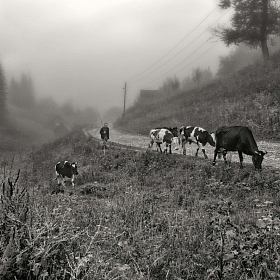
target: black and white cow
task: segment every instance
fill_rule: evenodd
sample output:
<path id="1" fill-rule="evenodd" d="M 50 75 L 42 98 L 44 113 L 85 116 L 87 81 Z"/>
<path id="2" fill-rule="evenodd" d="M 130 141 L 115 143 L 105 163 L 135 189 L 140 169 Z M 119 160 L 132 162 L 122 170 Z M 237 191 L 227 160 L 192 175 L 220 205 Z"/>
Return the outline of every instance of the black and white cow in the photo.
<path id="1" fill-rule="evenodd" d="M 186 148 L 185 146 L 188 141 L 190 143 L 188 144 L 195 143 L 196 143 L 198 148 L 195 155 L 198 156 L 198 152 L 200 148 L 201 148 L 205 158 L 207 159 L 208 158 L 205 152 L 205 146 L 208 142 L 211 146 L 215 147 L 215 143 L 214 138 L 209 132 L 204 129 L 200 127 L 186 126 L 188 127 L 182 126 L 180 129 L 180 136 L 182 143 L 183 150 L 183 154 L 186 155 Z"/>
<path id="2" fill-rule="evenodd" d="M 174 136 L 168 129 L 163 128 L 160 128 L 156 129 L 152 129 L 149 134 L 150 138 L 150 142 L 148 148 L 152 148 L 154 141 L 157 145 L 157 150 L 159 150 L 162 154 L 161 144 L 165 144 L 164 153 L 167 153 L 167 149 L 169 148 L 169 152 L 171 155 L 171 146 Z"/>
<path id="3" fill-rule="evenodd" d="M 228 151 L 238 151 L 240 162 L 240 168 L 244 167 L 242 166 L 243 161 L 243 157 L 242 153 L 252 156 L 252 161 L 256 170 L 261 170 L 261 166 L 264 156 L 268 152 L 259 151 L 251 130 L 247 127 L 243 126 L 235 126 L 227 127 L 223 126 L 217 130 L 215 134 L 216 136 L 216 146 L 214 154 L 213 166 L 214 164 L 215 166 L 217 154 L 222 151 L 224 158 L 226 164 L 226 160 L 225 156 Z"/>
<path id="4" fill-rule="evenodd" d="M 55 166 L 56 176 L 55 180 L 56 178 L 58 182 L 58 184 L 63 184 L 61 185 L 65 186 L 65 177 L 70 178 L 71 178 L 72 187 L 74 184 L 75 175 L 78 175 L 77 167 L 77 163 L 75 162 L 71 163 L 67 161 L 60 161 L 62 162 L 58 162 Z"/>
<path id="5" fill-rule="evenodd" d="M 170 131 L 173 135 L 173 141 L 172 141 L 174 144 L 175 145 L 174 150 L 178 150 L 179 148 L 180 142 L 179 142 L 180 140 L 178 136 L 179 129 L 176 127 L 168 127 L 162 126 L 164 127 L 158 127 L 154 129 L 166 129 Z"/>

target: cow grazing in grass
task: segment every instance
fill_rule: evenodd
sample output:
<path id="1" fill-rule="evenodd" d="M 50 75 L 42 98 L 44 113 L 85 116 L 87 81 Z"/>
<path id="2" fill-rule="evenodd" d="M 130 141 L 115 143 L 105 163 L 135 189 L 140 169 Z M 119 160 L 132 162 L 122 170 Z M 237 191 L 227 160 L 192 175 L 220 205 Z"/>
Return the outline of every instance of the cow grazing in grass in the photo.
<path id="1" fill-rule="evenodd" d="M 155 129 L 166 129 L 170 131 L 173 135 L 173 140 L 174 146 L 175 144 L 174 150 L 178 150 L 179 148 L 179 143 L 180 145 L 179 140 L 178 133 L 179 131 L 177 127 L 172 127 L 174 128 L 168 127 L 158 127 Z"/>
<path id="2" fill-rule="evenodd" d="M 184 126 L 180 128 L 180 135 L 182 143 L 183 150 L 183 154 L 186 155 L 186 148 L 185 146 L 188 141 L 190 143 L 188 144 L 195 143 L 196 143 L 198 148 L 195 155 L 198 156 L 198 152 L 201 147 L 201 149 L 205 158 L 208 158 L 205 152 L 205 146 L 208 142 L 211 146 L 215 147 L 215 143 L 214 138 L 209 132 L 204 129 L 200 127 L 187 126 L 187 127 Z"/>
<path id="3" fill-rule="evenodd" d="M 155 142 L 157 146 L 157 150 L 159 150 L 162 154 L 161 144 L 165 144 L 164 153 L 167 153 L 168 148 L 171 155 L 171 146 L 174 136 L 168 129 L 163 128 L 159 128 L 157 129 L 152 129 L 149 134 L 150 138 L 149 148 L 153 148 L 152 147 L 154 143 Z"/>
<path id="4" fill-rule="evenodd" d="M 65 177 L 70 178 L 71 178 L 72 187 L 74 184 L 75 175 L 78 175 L 77 167 L 77 163 L 75 162 L 71 163 L 67 161 L 60 161 L 62 162 L 58 162 L 55 166 L 56 176 L 55 180 L 56 178 L 58 182 L 58 184 L 63 184 L 61 185 L 65 186 Z"/>
<path id="5" fill-rule="evenodd" d="M 216 146 L 214 154 L 213 166 L 216 162 L 217 155 L 221 150 L 223 154 L 225 162 L 226 164 L 226 160 L 225 156 L 228 151 L 238 151 L 240 162 L 240 168 L 243 168 L 243 153 L 247 155 L 251 155 L 253 164 L 256 170 L 261 170 L 261 166 L 264 156 L 268 152 L 259 151 L 258 147 L 254 138 L 252 132 L 248 127 L 242 126 L 237 126 L 225 127 L 226 126 L 219 128 L 216 132 Z"/>

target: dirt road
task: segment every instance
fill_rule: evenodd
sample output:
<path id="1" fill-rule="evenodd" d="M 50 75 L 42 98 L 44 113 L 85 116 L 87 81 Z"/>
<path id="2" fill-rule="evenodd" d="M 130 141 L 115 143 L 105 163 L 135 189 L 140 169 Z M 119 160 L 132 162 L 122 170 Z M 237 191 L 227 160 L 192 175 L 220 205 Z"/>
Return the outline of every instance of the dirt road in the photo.
<path id="1" fill-rule="evenodd" d="M 149 137 L 141 135 L 134 135 L 120 132 L 110 127 L 110 141 L 129 146 L 137 147 L 138 148 L 147 149 L 149 142 Z M 280 143 L 264 141 L 257 142 L 259 150 L 266 150 L 267 154 L 264 159 L 263 166 L 271 166 L 280 169 Z M 195 155 L 196 150 L 197 146 L 194 144 L 190 145 L 186 144 L 187 151 L 187 155 Z M 214 148 L 207 144 L 205 150 L 210 159 L 214 158 L 213 157 Z M 100 139 L 99 130 L 101 129 L 93 129 L 88 132 L 94 137 Z M 238 153 L 233 153 L 231 161 L 239 162 Z M 244 155 L 244 163 L 252 163 L 250 156 Z M 182 154 L 182 150 L 181 148 L 177 151 L 173 150 L 172 152 Z M 199 157 L 203 157 L 201 150 L 199 153 Z M 155 144 L 152 149 L 156 149 Z"/>

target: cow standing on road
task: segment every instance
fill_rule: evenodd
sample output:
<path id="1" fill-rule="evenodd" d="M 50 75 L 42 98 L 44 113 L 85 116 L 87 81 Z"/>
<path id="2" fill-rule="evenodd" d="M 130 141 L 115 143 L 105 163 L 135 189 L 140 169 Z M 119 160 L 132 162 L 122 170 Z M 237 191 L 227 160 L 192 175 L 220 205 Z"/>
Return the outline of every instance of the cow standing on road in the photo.
<path id="1" fill-rule="evenodd" d="M 166 129 L 170 131 L 173 135 L 173 140 L 174 146 L 175 144 L 174 150 L 178 150 L 179 149 L 180 141 L 179 143 L 178 131 L 179 131 L 177 127 L 172 127 L 174 128 L 168 127 L 158 127 L 155 129 Z"/>
<path id="2" fill-rule="evenodd" d="M 55 180 L 56 178 L 58 182 L 58 184 L 63 184 L 61 185 L 65 186 L 65 177 L 70 178 L 71 178 L 71 181 L 73 188 L 75 184 L 74 183 L 75 175 L 78 175 L 77 167 L 77 163 L 75 162 L 71 163 L 67 161 L 58 162 L 55 166 L 56 176 Z"/>
<path id="3" fill-rule="evenodd" d="M 213 166 L 214 164 L 215 166 L 217 154 L 222 151 L 224 158 L 225 163 L 227 163 L 225 156 L 228 151 L 238 151 L 240 162 L 240 168 L 243 168 L 243 157 L 242 153 L 252 156 L 252 161 L 254 166 L 256 170 L 261 170 L 261 166 L 264 156 L 268 152 L 259 151 L 258 147 L 254 138 L 252 132 L 248 127 L 242 126 L 235 126 L 227 127 L 223 126 L 216 131 L 216 146 L 214 154 Z"/>
<path id="4" fill-rule="evenodd" d="M 172 133 L 167 129 L 161 128 L 157 128 L 159 129 L 152 129 L 149 134 L 151 139 L 148 147 L 149 149 L 152 148 L 154 141 L 157 145 L 157 150 L 159 150 L 162 154 L 161 144 L 165 144 L 164 153 L 167 153 L 167 149 L 169 149 L 169 153 L 171 154 L 171 144 L 173 140 L 174 137 Z"/>
<path id="5" fill-rule="evenodd" d="M 200 147 L 202 151 L 206 160 L 208 157 L 205 152 L 205 146 L 208 142 L 211 146 L 215 147 L 215 142 L 212 135 L 207 131 L 204 129 L 200 127 L 186 126 L 188 127 L 182 126 L 180 129 L 180 135 L 182 143 L 183 151 L 183 155 L 186 155 L 186 148 L 185 146 L 188 141 L 190 143 L 188 144 L 195 143 L 196 143 L 198 148 L 197 149 L 195 156 L 198 156 L 198 152 Z M 202 144 L 202 149 L 201 146 Z"/>

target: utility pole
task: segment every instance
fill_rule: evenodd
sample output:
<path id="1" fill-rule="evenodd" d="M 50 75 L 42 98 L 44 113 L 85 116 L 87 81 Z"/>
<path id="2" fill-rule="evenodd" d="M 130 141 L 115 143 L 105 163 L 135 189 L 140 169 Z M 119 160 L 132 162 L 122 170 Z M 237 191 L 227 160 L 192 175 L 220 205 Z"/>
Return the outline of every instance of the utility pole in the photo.
<path id="1" fill-rule="evenodd" d="M 125 117 L 126 105 L 126 83 L 125 81 L 125 85 L 123 89 L 124 89 L 124 103 L 123 116 L 122 115 L 123 119 Z"/>

